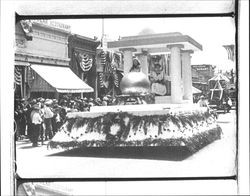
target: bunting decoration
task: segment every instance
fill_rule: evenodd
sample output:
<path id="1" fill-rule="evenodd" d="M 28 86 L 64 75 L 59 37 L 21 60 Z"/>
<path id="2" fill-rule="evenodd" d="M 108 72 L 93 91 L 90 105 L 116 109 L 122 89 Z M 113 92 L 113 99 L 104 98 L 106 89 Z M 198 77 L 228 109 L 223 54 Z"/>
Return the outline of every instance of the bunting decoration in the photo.
<path id="1" fill-rule="evenodd" d="M 114 62 L 114 53 L 112 52 L 107 51 L 106 53 L 106 57 L 105 59 L 106 61 L 104 67 L 104 73 L 111 74 L 113 74 L 116 70 L 117 68 L 115 63 Z"/>
<path id="2" fill-rule="evenodd" d="M 234 61 L 235 57 L 235 50 L 234 52 L 235 48 L 234 45 L 223 45 L 223 46 L 227 51 L 228 55 L 228 59 L 232 61 Z"/>
<path id="3" fill-rule="evenodd" d="M 105 51 L 102 50 L 100 54 L 101 64 L 103 67 L 105 66 L 106 62 L 106 55 Z"/>
<path id="4" fill-rule="evenodd" d="M 28 40 L 32 40 L 33 36 L 32 22 L 29 20 L 21 20 L 20 23 L 25 34 L 26 39 Z"/>
<path id="5" fill-rule="evenodd" d="M 108 88 L 109 79 L 111 76 L 114 85 L 117 87 L 119 87 L 119 78 L 117 72 L 117 67 L 119 66 L 120 60 L 120 55 L 110 51 L 106 51 L 102 50 L 99 55 L 101 64 L 102 67 L 103 65 L 103 73 L 100 73 L 99 76 L 100 87 L 102 88 L 104 87 Z"/>
<path id="6" fill-rule="evenodd" d="M 119 87 L 119 78 L 117 72 L 114 72 L 113 75 L 114 85 L 117 87 Z"/>
<path id="7" fill-rule="evenodd" d="M 21 85 L 22 83 L 22 76 L 21 69 L 17 67 L 15 67 L 14 74 L 14 81 L 16 85 Z"/>
<path id="8" fill-rule="evenodd" d="M 77 61 L 79 64 L 83 72 L 87 72 L 88 71 L 92 68 L 93 62 L 93 61 L 89 56 L 88 54 L 84 53 L 75 53 L 75 54 Z"/>
<path id="9" fill-rule="evenodd" d="M 98 75 L 100 86 L 100 88 L 104 88 L 105 86 L 104 81 L 103 80 L 104 76 L 102 72 L 99 72 Z"/>

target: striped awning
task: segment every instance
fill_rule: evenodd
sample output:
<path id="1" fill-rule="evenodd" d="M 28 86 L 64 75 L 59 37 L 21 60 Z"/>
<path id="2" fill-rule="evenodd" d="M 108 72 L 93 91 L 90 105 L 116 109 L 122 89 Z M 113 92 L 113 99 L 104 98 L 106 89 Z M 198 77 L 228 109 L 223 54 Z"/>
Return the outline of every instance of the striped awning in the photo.
<path id="1" fill-rule="evenodd" d="M 202 91 L 192 86 L 192 93 L 194 94 L 198 94 L 202 93 Z"/>
<path id="2" fill-rule="evenodd" d="M 60 93 L 87 93 L 94 92 L 94 89 L 88 85 L 78 77 L 78 76 L 73 73 L 69 67 L 63 67 L 47 65 L 34 64 L 30 66 L 32 67 L 31 68 L 56 91 Z M 39 91 L 41 91 L 41 87 L 39 87 Z M 31 90 L 36 92 L 36 89 Z"/>

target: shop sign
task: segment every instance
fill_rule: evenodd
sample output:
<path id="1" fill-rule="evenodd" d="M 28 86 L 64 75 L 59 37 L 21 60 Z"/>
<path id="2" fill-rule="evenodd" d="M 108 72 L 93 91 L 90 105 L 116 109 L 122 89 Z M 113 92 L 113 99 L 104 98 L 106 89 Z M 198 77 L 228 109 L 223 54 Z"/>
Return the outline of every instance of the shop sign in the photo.
<path id="1" fill-rule="evenodd" d="M 71 26 L 69 25 L 64 24 L 56 21 L 50 20 L 34 20 L 31 22 L 36 23 L 37 23 L 49 26 L 55 28 L 67 31 L 70 31 L 71 30 Z"/>
<path id="2" fill-rule="evenodd" d="M 211 65 L 192 65 L 192 68 L 196 69 L 198 71 L 208 71 L 210 66 Z"/>

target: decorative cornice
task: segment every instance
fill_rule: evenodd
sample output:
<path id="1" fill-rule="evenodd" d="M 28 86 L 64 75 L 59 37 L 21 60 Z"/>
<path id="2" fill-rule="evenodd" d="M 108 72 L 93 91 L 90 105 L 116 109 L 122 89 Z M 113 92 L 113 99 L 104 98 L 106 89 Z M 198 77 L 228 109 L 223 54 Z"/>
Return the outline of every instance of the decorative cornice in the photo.
<path id="1" fill-rule="evenodd" d="M 66 30 L 60 28 L 54 27 L 48 24 L 44 23 L 45 24 L 36 21 L 35 19 L 34 21 L 32 21 L 33 26 L 33 30 L 37 27 L 39 27 L 50 30 L 51 31 L 55 31 L 68 35 L 70 34 L 70 29 Z M 65 25 L 64 23 L 63 25 Z"/>
<path id="2" fill-rule="evenodd" d="M 149 53 L 147 49 L 143 49 L 142 48 L 141 53 L 137 54 L 140 55 L 148 55 Z"/>
<path id="3" fill-rule="evenodd" d="M 118 50 L 121 51 L 123 51 L 121 52 L 128 51 L 134 52 L 138 51 L 134 48 L 130 47 L 131 48 L 122 48 Z"/>
<path id="4" fill-rule="evenodd" d="M 200 44 L 189 36 L 187 35 L 163 36 L 155 35 L 152 34 L 152 35 L 146 37 L 140 38 L 128 39 L 116 41 L 112 41 L 107 43 L 108 48 L 114 49 L 121 48 L 126 48 L 133 47 L 137 48 L 142 47 L 154 45 L 159 45 L 178 44 L 187 43 L 192 45 L 192 46 L 198 50 L 202 50 L 202 45 Z"/>
<path id="5" fill-rule="evenodd" d="M 65 37 L 57 35 L 50 33 L 45 32 L 36 30 L 34 30 L 33 33 L 33 37 L 44 39 L 53 41 L 54 42 L 62 43 L 67 44 L 68 42 L 67 37 Z"/>
<path id="6" fill-rule="evenodd" d="M 193 54 L 195 52 L 192 50 L 181 50 L 182 53 L 186 53 Z"/>
<path id="7" fill-rule="evenodd" d="M 22 53 L 16 52 L 15 55 L 15 60 L 30 62 L 40 63 L 49 64 L 64 65 L 68 66 L 69 64 L 70 59 L 68 58 L 62 58 L 52 57 L 36 55 L 27 53 Z"/>
<path id="8" fill-rule="evenodd" d="M 183 48 L 184 48 L 184 45 L 182 44 L 170 44 L 172 45 L 167 45 L 167 48 L 170 49 L 174 47 Z"/>
<path id="9" fill-rule="evenodd" d="M 93 55 L 97 54 L 96 53 L 96 51 L 94 50 L 84 49 L 86 48 L 73 47 L 73 51 L 76 52 L 83 52 Z"/>

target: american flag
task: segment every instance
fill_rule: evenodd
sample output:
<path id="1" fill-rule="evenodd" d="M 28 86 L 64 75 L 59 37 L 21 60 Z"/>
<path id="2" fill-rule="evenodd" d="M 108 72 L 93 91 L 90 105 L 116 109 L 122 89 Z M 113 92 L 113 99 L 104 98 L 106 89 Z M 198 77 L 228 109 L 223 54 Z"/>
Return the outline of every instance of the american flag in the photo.
<path id="1" fill-rule="evenodd" d="M 234 61 L 235 57 L 234 47 L 235 49 L 234 45 L 223 45 L 223 46 L 227 51 L 228 55 L 228 59 L 232 61 Z"/>

